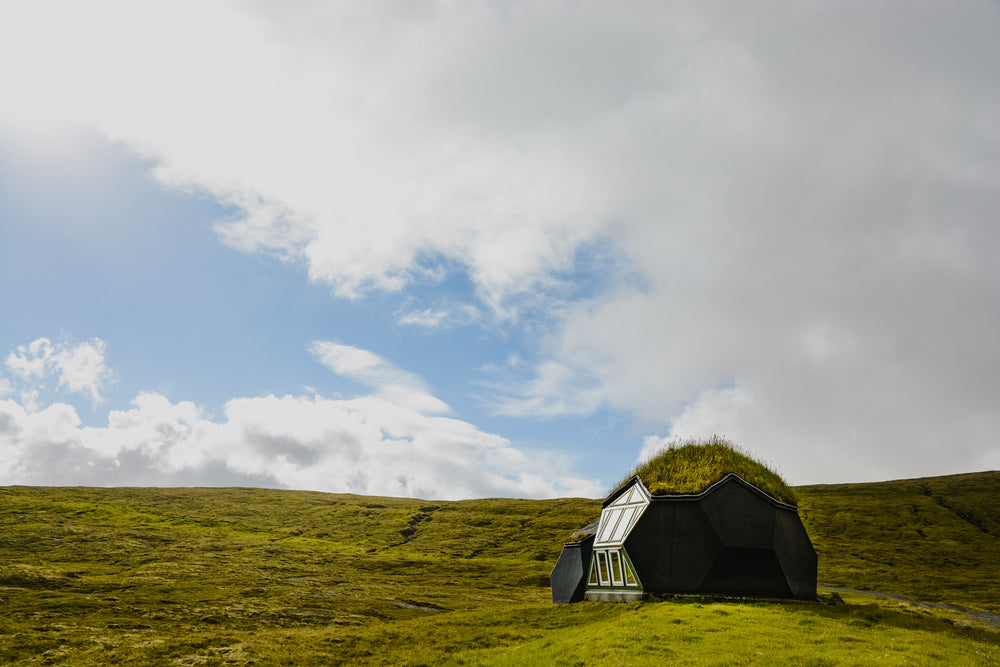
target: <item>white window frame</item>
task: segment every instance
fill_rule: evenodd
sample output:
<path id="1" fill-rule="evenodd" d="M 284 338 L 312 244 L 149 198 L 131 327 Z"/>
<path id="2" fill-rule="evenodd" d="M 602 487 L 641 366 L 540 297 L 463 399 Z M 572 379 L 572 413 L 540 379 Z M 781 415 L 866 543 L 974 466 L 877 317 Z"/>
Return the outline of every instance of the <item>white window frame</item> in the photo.
<path id="1" fill-rule="evenodd" d="M 602 510 L 594 547 L 601 547 L 620 546 L 630 531 L 636 524 L 650 502 L 650 497 L 641 484 L 636 483 L 629 490 L 618 497 L 609 505 Z"/>
<path id="2" fill-rule="evenodd" d="M 623 547 L 614 548 L 597 549 L 593 551 L 590 571 L 588 575 L 588 586 L 623 588 L 641 588 L 641 583 Z M 618 563 L 618 576 L 616 579 L 613 563 L 616 558 Z M 592 582 L 592 578 L 596 575 L 597 584 Z M 629 573 L 634 582 L 629 582 Z"/>
<path id="3" fill-rule="evenodd" d="M 605 586 L 611 586 L 608 565 L 607 552 L 603 550 L 597 552 L 596 555 L 598 563 L 598 580 L 600 585 Z"/>

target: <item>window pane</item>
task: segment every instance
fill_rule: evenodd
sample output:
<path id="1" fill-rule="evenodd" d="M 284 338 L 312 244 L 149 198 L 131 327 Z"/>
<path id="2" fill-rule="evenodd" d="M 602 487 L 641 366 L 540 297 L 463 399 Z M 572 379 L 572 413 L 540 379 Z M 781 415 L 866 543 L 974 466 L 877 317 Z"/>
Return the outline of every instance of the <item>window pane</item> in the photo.
<path id="1" fill-rule="evenodd" d="M 623 538 L 631 522 L 633 515 L 640 509 L 635 507 L 622 510 L 622 516 L 616 528 L 610 538 L 611 541 L 618 542 Z"/>
<path id="2" fill-rule="evenodd" d="M 608 509 L 602 514 L 601 529 L 596 541 L 601 542 L 609 540 L 621 515 L 622 509 Z"/>
<path id="3" fill-rule="evenodd" d="M 625 505 L 632 501 L 634 492 L 634 487 L 625 494 L 621 496 L 612 503 L 613 506 L 618 505 Z"/>
<path id="4" fill-rule="evenodd" d="M 627 561 L 626 562 L 623 557 L 623 563 L 625 574 L 626 585 L 633 586 L 637 586 L 638 584 L 634 574 L 630 566 Z"/>
<path id="5" fill-rule="evenodd" d="M 621 585 L 623 581 L 620 560 L 619 554 L 617 551 L 609 552 L 611 563 L 612 582 L 617 585 Z"/>
<path id="6" fill-rule="evenodd" d="M 599 527 L 595 541 L 599 543 L 602 541 L 603 537 L 607 530 L 609 521 L 611 517 L 611 511 L 606 509 L 602 513 L 600 520 Z"/>
<path id="7" fill-rule="evenodd" d="M 596 557 L 592 559 L 590 575 L 588 583 L 591 585 L 598 585 L 597 572 L 597 561 Z"/>
<path id="8" fill-rule="evenodd" d="M 607 568 L 605 552 L 597 552 L 598 560 L 599 572 L 600 580 L 602 584 L 608 584 Z"/>

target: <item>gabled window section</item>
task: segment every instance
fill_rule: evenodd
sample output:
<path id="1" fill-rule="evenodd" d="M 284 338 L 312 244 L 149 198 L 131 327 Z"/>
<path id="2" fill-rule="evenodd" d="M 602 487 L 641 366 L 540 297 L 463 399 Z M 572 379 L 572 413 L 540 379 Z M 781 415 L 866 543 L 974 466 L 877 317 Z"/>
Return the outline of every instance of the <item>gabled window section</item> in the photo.
<path id="1" fill-rule="evenodd" d="M 633 589 L 641 589 L 641 583 L 624 547 L 624 541 L 650 503 L 650 495 L 641 483 L 635 482 L 604 508 L 602 512 L 595 540 L 587 586 L 593 588 L 603 587 Z"/>
<path id="2" fill-rule="evenodd" d="M 634 526 L 650 502 L 650 497 L 642 485 L 636 483 L 602 510 L 597 536 L 595 540 L 595 547 L 615 545 L 620 545 Z"/>

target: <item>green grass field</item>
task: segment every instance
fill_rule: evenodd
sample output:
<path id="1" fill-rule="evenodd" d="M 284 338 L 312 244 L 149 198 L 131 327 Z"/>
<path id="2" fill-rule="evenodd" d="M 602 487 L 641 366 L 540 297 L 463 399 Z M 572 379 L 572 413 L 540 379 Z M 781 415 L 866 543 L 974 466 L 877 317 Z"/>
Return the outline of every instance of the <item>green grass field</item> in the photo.
<path id="1" fill-rule="evenodd" d="M 552 605 L 547 578 L 567 534 L 598 516 L 601 501 L 588 499 L 429 501 L 258 489 L 178 489 L 0 488 L 0 664 L 94 665 L 559 664 L 888 664 L 1000 664 L 1000 592 L 1000 472 L 893 482 L 795 488 L 802 517 L 818 551 L 820 584 L 902 594 L 915 600 L 957 604 L 970 610 L 928 608 L 866 595 L 821 593 L 822 603 L 684 598 L 661 603 Z"/>

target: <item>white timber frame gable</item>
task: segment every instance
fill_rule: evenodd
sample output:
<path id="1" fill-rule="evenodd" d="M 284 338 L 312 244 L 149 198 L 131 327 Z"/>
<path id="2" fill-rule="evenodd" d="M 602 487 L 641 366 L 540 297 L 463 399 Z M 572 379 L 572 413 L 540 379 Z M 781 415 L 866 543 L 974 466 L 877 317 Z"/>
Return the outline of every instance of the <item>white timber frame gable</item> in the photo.
<path id="1" fill-rule="evenodd" d="M 650 503 L 650 493 L 637 478 L 628 490 L 622 493 L 602 510 L 593 550 L 587 587 L 605 587 L 641 590 L 641 583 L 638 578 L 623 545 L 625 539 Z"/>

